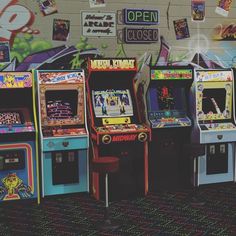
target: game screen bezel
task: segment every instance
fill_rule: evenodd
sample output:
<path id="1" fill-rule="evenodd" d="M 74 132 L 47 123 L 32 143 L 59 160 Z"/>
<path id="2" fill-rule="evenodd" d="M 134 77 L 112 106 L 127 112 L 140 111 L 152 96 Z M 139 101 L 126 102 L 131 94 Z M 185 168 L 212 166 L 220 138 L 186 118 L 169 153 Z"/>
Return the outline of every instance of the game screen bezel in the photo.
<path id="1" fill-rule="evenodd" d="M 125 117 L 130 117 L 134 116 L 134 113 L 132 101 L 131 94 L 129 89 L 112 89 L 100 90 L 95 89 L 97 90 L 92 90 L 92 103 L 95 117 L 98 118 L 102 118 L 106 117 L 110 118 Z M 110 103 L 110 106 L 108 106 L 109 100 L 108 102 L 109 95 L 116 94 L 111 97 Z M 123 95 L 125 100 L 122 101 L 120 100 Z M 111 105 L 112 101 L 114 105 Z"/>
<path id="2" fill-rule="evenodd" d="M 231 119 L 232 115 L 232 98 L 233 94 L 232 83 L 230 82 L 205 82 L 205 84 L 201 83 L 197 83 L 197 111 L 197 116 L 198 120 L 202 122 L 211 120 L 212 121 L 223 120 L 227 120 Z M 207 98 L 206 95 L 212 96 Z"/>

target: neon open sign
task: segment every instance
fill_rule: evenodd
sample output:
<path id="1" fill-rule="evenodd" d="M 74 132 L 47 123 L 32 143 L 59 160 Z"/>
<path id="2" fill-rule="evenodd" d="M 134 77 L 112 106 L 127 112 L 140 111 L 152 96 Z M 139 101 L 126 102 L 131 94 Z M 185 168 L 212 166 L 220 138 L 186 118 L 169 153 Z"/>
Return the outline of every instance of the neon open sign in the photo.
<path id="1" fill-rule="evenodd" d="M 130 25 L 155 25 L 159 24 L 159 11 L 157 10 L 138 9 L 125 9 L 123 10 L 124 14 L 124 23 Z"/>

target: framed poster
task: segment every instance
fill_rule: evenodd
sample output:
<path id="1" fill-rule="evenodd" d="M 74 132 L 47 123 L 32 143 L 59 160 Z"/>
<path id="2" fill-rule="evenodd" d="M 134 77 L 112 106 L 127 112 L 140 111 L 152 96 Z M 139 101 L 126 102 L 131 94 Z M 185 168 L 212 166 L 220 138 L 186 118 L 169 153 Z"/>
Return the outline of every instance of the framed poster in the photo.
<path id="1" fill-rule="evenodd" d="M 197 22 L 204 21 L 205 19 L 205 0 L 192 0 L 191 7 L 192 11 L 191 12 L 192 20 L 195 21 L 199 21 Z"/>
<path id="2" fill-rule="evenodd" d="M 89 0 L 89 3 L 91 8 L 96 7 L 105 7 L 106 6 L 105 1 L 106 0 Z"/>
<path id="3" fill-rule="evenodd" d="M 189 30 L 187 22 L 187 21 L 186 17 L 185 19 L 181 19 L 173 21 L 174 25 L 175 35 L 176 33 L 176 38 L 177 40 L 182 39 L 188 38 L 190 37 Z"/>
<path id="4" fill-rule="evenodd" d="M 70 25 L 70 21 L 68 20 L 58 19 L 54 19 L 53 22 L 53 34 L 52 39 L 54 40 L 63 41 L 67 41 L 69 35 Z"/>
<path id="5" fill-rule="evenodd" d="M 216 13 L 225 17 L 227 17 L 230 9 L 232 5 L 233 0 L 218 0 L 218 4 L 215 10 Z"/>
<path id="6" fill-rule="evenodd" d="M 10 49 L 9 42 L 0 42 L 0 63 L 9 63 L 10 61 Z"/>
<path id="7" fill-rule="evenodd" d="M 56 4 L 54 0 L 37 0 L 38 4 L 39 4 L 39 8 L 43 16 L 45 16 L 55 13 L 57 13 L 57 8 Z"/>

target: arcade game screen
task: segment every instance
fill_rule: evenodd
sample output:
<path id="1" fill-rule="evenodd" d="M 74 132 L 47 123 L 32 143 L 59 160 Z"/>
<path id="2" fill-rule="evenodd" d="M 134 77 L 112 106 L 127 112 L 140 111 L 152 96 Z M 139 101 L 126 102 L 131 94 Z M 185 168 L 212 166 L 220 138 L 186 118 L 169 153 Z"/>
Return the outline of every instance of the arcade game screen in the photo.
<path id="1" fill-rule="evenodd" d="M 223 88 L 218 88 L 214 89 L 205 89 L 203 90 L 202 105 L 202 110 L 204 114 L 212 113 L 215 114 L 221 114 L 223 113 L 225 109 L 226 97 L 226 90 Z"/>
<path id="2" fill-rule="evenodd" d="M 203 122 L 206 120 L 210 120 L 214 121 L 219 120 L 231 119 L 232 113 L 232 95 L 233 97 L 232 84 L 229 82 L 222 82 L 217 84 L 213 82 L 211 83 L 207 83 L 204 85 L 201 83 L 198 84 L 197 89 L 196 97 L 197 101 L 197 114 L 198 120 Z"/>
<path id="3" fill-rule="evenodd" d="M 12 111 L 0 111 L 0 125 L 11 125 L 22 124 L 24 123 L 22 118 L 22 114 L 20 112 L 14 111 L 16 112 Z"/>
<path id="4" fill-rule="evenodd" d="M 46 107 L 47 115 L 49 119 L 57 119 L 55 120 L 64 119 L 70 119 L 76 116 L 77 116 L 77 105 L 75 101 L 78 101 L 78 91 L 76 90 L 49 90 L 45 92 L 46 103 Z"/>
<path id="5" fill-rule="evenodd" d="M 107 90 L 92 90 L 92 99 L 94 111 L 97 118 L 106 116 L 107 117 L 131 116 L 133 116 L 133 109 L 132 102 L 130 94 L 130 91 L 127 89 L 121 89 L 117 90 L 113 89 L 109 89 Z"/>
<path id="6" fill-rule="evenodd" d="M 175 87 L 172 85 L 163 85 L 161 86 L 153 87 L 149 89 L 148 103 L 149 105 L 149 111 L 153 112 L 157 111 L 172 110 L 186 111 L 185 90 L 183 87 Z"/>

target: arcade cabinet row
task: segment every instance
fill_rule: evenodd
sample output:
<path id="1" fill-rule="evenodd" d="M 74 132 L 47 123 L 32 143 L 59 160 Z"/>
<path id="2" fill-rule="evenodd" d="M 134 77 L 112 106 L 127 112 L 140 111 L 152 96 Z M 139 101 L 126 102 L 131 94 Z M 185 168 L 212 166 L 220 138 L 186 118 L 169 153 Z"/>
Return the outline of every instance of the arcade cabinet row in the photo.
<path id="1" fill-rule="evenodd" d="M 135 59 L 130 58 L 125 59 L 94 59 L 88 61 L 88 72 L 85 79 L 84 70 L 59 71 L 37 70 L 32 73 L 28 72 L 4 72 L 0 73 L 0 114 L 0 201 L 11 200 L 37 198 L 39 203 L 40 197 L 60 194 L 91 191 L 96 199 L 104 198 L 104 175 L 93 172 L 89 165 L 90 160 L 107 156 L 115 156 L 119 158 L 120 166 L 119 172 L 109 175 L 109 194 L 111 199 L 121 199 L 144 195 L 149 191 L 158 191 L 163 188 L 188 186 L 191 178 L 194 185 L 234 181 L 235 168 L 234 143 L 236 139 L 236 130 L 234 112 L 234 84 L 233 73 L 232 69 L 216 70 L 195 70 L 191 67 L 147 67 L 147 87 L 137 83 L 137 65 Z M 194 158 L 190 158 L 188 150 L 194 150 Z"/>

